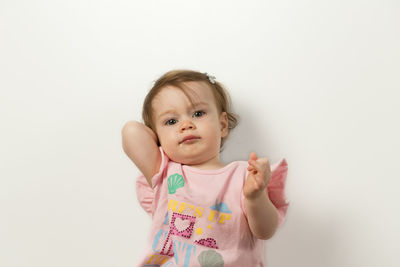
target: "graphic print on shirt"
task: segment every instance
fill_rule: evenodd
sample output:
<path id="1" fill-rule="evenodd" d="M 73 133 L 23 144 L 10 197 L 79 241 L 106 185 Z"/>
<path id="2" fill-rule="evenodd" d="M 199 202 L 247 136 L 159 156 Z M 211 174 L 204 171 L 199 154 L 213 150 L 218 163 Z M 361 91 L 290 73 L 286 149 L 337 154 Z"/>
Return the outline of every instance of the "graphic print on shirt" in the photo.
<path id="1" fill-rule="evenodd" d="M 216 267 L 223 267 L 224 263 L 222 256 L 217 252 L 214 250 L 209 250 L 201 252 L 197 259 L 200 264 L 201 267 L 207 267 L 211 266 Z"/>
<path id="2" fill-rule="evenodd" d="M 185 186 L 185 181 L 182 175 L 178 173 L 174 173 L 168 177 L 167 181 L 168 189 L 168 206 L 162 229 L 155 235 L 152 247 L 154 253 L 149 254 L 145 266 L 189 266 L 191 258 L 194 257 L 201 266 L 224 266 L 223 256 L 215 250 L 219 248 L 218 241 L 213 237 L 215 232 L 224 231 L 219 227 L 223 227 L 229 222 L 232 217 L 232 212 L 225 202 L 216 200 L 213 206 L 203 207 L 175 199 L 179 198 L 175 193 Z M 210 248 L 209 250 L 197 249 L 197 247 Z"/>
<path id="3" fill-rule="evenodd" d="M 147 264 L 155 264 L 155 260 L 162 264 L 166 264 L 172 262 L 176 263 L 180 262 L 184 264 L 183 266 L 189 266 L 190 258 L 195 256 L 199 263 L 203 262 L 205 265 L 212 262 L 206 260 L 207 256 L 217 267 L 223 261 L 222 257 L 215 249 L 219 249 L 218 240 L 212 237 L 213 230 L 218 231 L 218 227 L 224 226 L 231 218 L 232 212 L 226 203 L 217 201 L 207 209 L 203 207 L 196 206 L 186 202 L 169 198 L 168 203 L 168 212 L 171 214 L 168 226 L 168 230 L 164 230 L 160 229 L 155 238 L 153 244 L 153 248 L 154 254 L 149 255 Z M 197 250 L 200 254 L 196 253 L 197 246 L 211 248 L 207 253 Z M 178 240 L 173 237 L 178 237 L 188 239 L 188 241 Z M 175 266 L 173 265 L 159 265 L 162 266 Z M 164 222 L 168 221 L 166 217 Z"/>
<path id="4" fill-rule="evenodd" d="M 178 189 L 184 186 L 184 180 L 183 176 L 177 173 L 174 174 L 169 176 L 168 179 L 168 193 L 171 194 L 175 194 L 177 189 Z"/>
<path id="5" fill-rule="evenodd" d="M 231 217 L 230 213 L 232 213 L 229 209 L 226 203 L 222 202 L 218 203 L 217 200 L 215 205 L 210 207 L 210 212 L 208 218 L 209 222 L 214 222 L 218 220 L 219 224 L 224 224 L 227 219 L 228 221 Z M 207 238 L 203 238 L 198 240 L 195 240 L 194 243 L 197 244 L 211 248 L 219 249 L 218 248 L 217 242 L 214 238 L 208 237 Z M 198 227 L 196 230 L 196 234 L 200 235 L 204 232 L 202 228 Z M 208 229 L 212 229 L 212 223 L 207 226 Z"/>
<path id="6" fill-rule="evenodd" d="M 166 239 L 160 254 L 168 256 L 174 256 L 173 247 L 173 240 L 171 240 L 171 236 L 179 236 L 188 239 L 191 237 L 193 231 L 193 227 L 195 223 L 196 219 L 194 216 L 191 216 L 174 212 L 172 216 L 172 218 L 169 227 L 170 228 Z"/>

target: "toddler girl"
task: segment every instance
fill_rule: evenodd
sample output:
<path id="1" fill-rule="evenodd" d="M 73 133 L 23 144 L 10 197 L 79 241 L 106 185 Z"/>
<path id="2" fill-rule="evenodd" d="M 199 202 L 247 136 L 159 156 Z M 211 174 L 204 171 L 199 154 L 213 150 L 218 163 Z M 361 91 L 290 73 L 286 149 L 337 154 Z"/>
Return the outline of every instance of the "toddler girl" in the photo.
<path id="1" fill-rule="evenodd" d="M 136 183 L 137 197 L 142 207 L 153 218 L 148 244 L 144 244 L 144 254 L 138 266 L 221 266 L 248 267 L 263 266 L 263 241 L 272 237 L 279 225 L 283 222 L 288 205 L 285 198 L 284 189 L 287 172 L 287 164 L 284 158 L 270 166 L 268 158 L 259 158 L 253 151 L 248 157 L 248 161 L 235 161 L 225 165 L 220 159 L 220 151 L 229 133 L 237 124 L 237 116 L 231 112 L 229 95 L 221 84 L 208 74 L 189 70 L 175 70 L 166 73 L 157 80 L 145 98 L 142 115 L 144 124 L 133 121 L 126 123 L 122 130 L 123 149 L 141 172 Z"/>

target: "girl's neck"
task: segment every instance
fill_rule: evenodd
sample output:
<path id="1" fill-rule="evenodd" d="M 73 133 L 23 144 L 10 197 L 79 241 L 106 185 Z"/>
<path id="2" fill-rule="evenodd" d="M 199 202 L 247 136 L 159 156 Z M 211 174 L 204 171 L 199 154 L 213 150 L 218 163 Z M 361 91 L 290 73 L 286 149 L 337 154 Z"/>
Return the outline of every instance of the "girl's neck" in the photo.
<path id="1" fill-rule="evenodd" d="M 217 156 L 205 162 L 198 164 L 191 164 L 186 166 L 188 166 L 199 169 L 204 170 L 214 170 L 219 169 L 225 166 L 226 166 L 226 164 L 220 161 L 219 156 L 218 154 Z"/>

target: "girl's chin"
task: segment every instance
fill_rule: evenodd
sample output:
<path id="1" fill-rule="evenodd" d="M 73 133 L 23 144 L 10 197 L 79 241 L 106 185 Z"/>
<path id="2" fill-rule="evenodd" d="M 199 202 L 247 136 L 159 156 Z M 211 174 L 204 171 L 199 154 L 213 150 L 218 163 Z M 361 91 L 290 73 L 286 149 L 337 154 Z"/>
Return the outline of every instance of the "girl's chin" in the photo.
<path id="1" fill-rule="evenodd" d="M 192 154 L 180 154 L 178 155 L 173 155 L 170 157 L 169 157 L 172 161 L 180 163 L 186 165 L 191 165 L 196 164 L 199 162 L 201 162 L 201 157 L 200 159 L 194 155 Z"/>

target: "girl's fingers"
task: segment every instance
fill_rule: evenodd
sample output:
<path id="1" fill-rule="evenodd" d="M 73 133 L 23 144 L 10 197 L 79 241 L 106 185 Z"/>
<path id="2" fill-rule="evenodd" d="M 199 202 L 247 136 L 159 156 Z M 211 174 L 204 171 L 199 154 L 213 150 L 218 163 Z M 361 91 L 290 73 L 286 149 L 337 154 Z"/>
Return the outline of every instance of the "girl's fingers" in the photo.
<path id="1" fill-rule="evenodd" d="M 248 165 L 248 169 L 247 167 L 248 172 L 254 174 L 252 175 L 257 175 L 255 174 L 259 173 L 259 170 L 253 166 L 251 164 L 249 167 Z"/>
<path id="2" fill-rule="evenodd" d="M 251 160 L 257 160 L 257 156 L 255 152 L 251 152 L 249 158 Z"/>
<path id="3" fill-rule="evenodd" d="M 260 172 L 267 172 L 269 167 L 269 161 L 266 159 L 261 159 L 261 160 L 254 161 L 256 160 L 250 160 L 248 161 L 249 165 L 250 166 L 254 168 L 256 170 Z"/>
<path id="4" fill-rule="evenodd" d="M 249 171 L 253 171 L 256 169 L 252 166 L 248 166 L 247 170 Z"/>
<path id="5" fill-rule="evenodd" d="M 262 165 L 258 162 L 254 160 L 249 160 L 249 164 L 253 167 L 258 170 L 260 170 L 261 166 Z"/>

